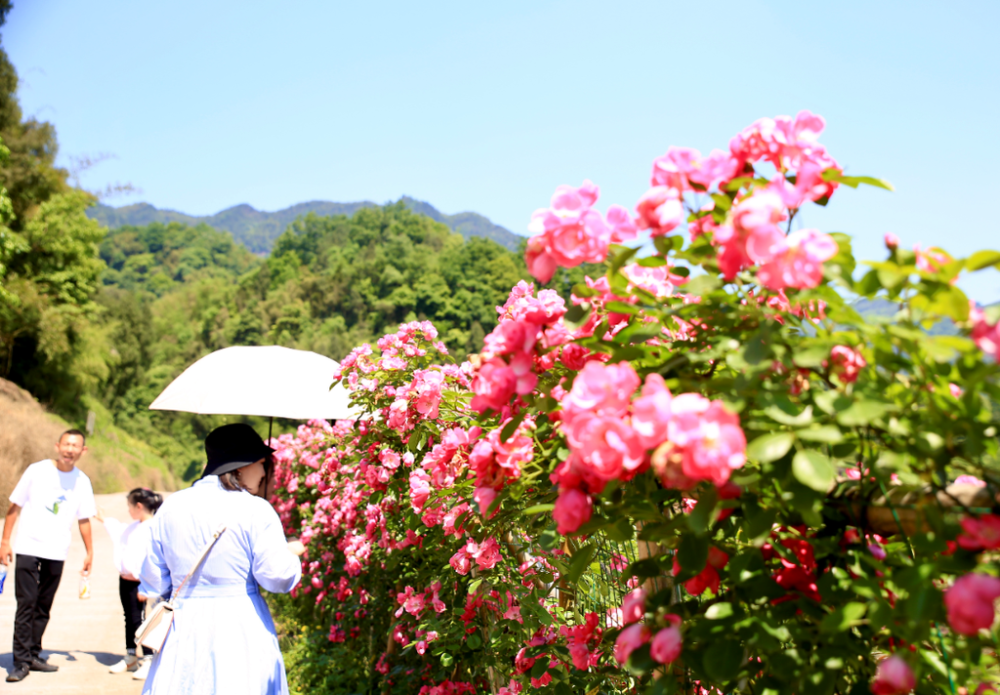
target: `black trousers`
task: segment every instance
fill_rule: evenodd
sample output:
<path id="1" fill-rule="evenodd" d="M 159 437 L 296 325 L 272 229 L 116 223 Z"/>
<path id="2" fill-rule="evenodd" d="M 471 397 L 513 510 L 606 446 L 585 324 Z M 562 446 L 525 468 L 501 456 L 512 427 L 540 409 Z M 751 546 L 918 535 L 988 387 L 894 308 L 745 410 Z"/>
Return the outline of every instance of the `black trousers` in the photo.
<path id="1" fill-rule="evenodd" d="M 42 637 L 49 621 L 51 606 L 62 575 L 64 562 L 26 555 L 16 554 L 15 578 L 17 606 L 13 642 L 13 659 L 15 664 L 30 664 L 32 660 L 38 658 L 42 648 Z"/>
<path id="2" fill-rule="evenodd" d="M 139 581 L 132 581 L 119 577 L 119 592 L 125 619 L 125 635 L 126 647 L 129 653 L 136 653 L 137 644 L 135 638 L 136 631 L 142 623 L 143 619 L 144 603 L 138 600 L 138 590 L 140 585 Z M 143 655 L 143 648 L 139 647 L 139 656 Z"/>

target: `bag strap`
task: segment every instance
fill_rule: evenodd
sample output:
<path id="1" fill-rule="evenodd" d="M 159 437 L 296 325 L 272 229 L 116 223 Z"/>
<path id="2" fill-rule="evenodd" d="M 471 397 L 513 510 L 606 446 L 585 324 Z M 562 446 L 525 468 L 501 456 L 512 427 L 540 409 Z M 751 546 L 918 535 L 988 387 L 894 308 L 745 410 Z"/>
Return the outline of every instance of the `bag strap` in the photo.
<path id="1" fill-rule="evenodd" d="M 225 524 L 220 524 L 215 531 L 211 540 L 202 552 L 196 563 L 185 577 L 181 583 L 173 593 L 171 597 L 171 602 L 175 599 L 191 577 L 199 568 L 202 564 L 210 551 L 227 528 Z"/>

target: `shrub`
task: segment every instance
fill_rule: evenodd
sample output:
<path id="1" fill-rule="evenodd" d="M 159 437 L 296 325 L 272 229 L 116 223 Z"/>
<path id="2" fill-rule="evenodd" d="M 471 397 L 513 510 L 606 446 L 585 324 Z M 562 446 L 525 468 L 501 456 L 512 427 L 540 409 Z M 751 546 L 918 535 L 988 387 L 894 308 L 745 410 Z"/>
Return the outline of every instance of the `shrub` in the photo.
<path id="1" fill-rule="evenodd" d="M 793 226 L 800 207 L 826 203 L 842 186 L 888 185 L 874 178 L 848 176 L 818 142 L 823 119 L 807 113 L 757 121 L 711 155 L 674 147 L 654 162 L 650 187 L 633 215 L 618 205 L 599 213 L 595 184 L 558 188 L 549 207 L 535 213 L 525 259 L 534 277 L 546 283 L 558 268 L 605 261 L 607 273 L 575 286 L 569 301 L 523 282 L 514 287 L 482 352 L 460 366 L 451 362 L 431 323 L 411 323 L 346 357 L 337 376 L 352 390 L 359 421 L 312 422 L 279 439 L 277 508 L 289 532 L 307 543 L 303 581 L 290 600 L 307 631 L 307 645 L 347 678 L 291 673 L 303 690 L 437 694 L 548 689 L 556 693 L 651 692 L 849 693 L 951 692 L 997 674 L 993 606 L 998 595 L 997 430 L 999 311 L 974 307 L 954 283 L 960 273 L 998 265 L 1000 253 L 987 250 L 959 260 L 936 248 L 907 250 L 887 236 L 888 257 L 857 276 L 849 236 Z M 853 306 L 858 298 L 883 299 L 898 310 L 890 320 L 868 322 Z M 955 335 L 928 332 L 941 320 L 955 323 Z M 625 244 L 648 233 L 650 244 Z"/>

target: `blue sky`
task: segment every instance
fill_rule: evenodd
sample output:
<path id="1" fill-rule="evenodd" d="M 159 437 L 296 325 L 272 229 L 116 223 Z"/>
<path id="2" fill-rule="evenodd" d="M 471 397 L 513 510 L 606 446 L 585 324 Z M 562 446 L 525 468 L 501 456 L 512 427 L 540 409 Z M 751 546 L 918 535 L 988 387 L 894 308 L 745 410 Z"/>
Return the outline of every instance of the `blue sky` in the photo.
<path id="1" fill-rule="evenodd" d="M 474 210 L 519 233 L 557 185 L 590 179 L 602 187 L 601 208 L 615 202 L 631 207 L 647 186 L 651 161 L 671 144 L 724 149 L 732 135 L 758 117 L 812 110 L 828 120 L 822 141 L 849 173 L 880 176 L 894 183 L 897 192 L 841 190 L 827 209 L 806 209 L 805 225 L 850 233 L 860 258 L 883 258 L 882 235 L 891 230 L 906 244 L 940 245 L 959 256 L 984 247 L 1000 248 L 1000 223 L 995 209 L 1000 115 L 1000 3 L 994 2 L 582 2 L 242 2 L 176 0 L 172 2 L 16 0 L 2 39 L 23 80 L 20 95 L 25 112 L 56 124 L 64 164 L 70 155 L 115 154 L 81 179 L 91 189 L 124 180 L 142 189 L 142 195 L 107 201 L 117 206 L 141 200 L 193 214 L 209 214 L 242 202 L 267 211 L 311 199 L 388 201 L 405 194 L 428 201 L 446 213 Z M 990 269 L 961 283 L 968 293 L 981 302 L 1000 301 L 1000 274 Z"/>

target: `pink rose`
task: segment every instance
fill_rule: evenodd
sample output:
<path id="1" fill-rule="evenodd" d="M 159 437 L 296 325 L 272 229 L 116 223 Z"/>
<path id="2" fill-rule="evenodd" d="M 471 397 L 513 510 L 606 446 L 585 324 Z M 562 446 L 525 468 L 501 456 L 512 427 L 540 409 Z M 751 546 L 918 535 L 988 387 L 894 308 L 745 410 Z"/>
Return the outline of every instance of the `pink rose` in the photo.
<path id="1" fill-rule="evenodd" d="M 471 568 L 471 556 L 465 547 L 463 547 L 453 555 L 449 561 L 449 563 L 457 573 L 463 576 L 467 575 Z"/>
<path id="2" fill-rule="evenodd" d="M 682 649 L 682 636 L 679 627 L 675 624 L 658 632 L 651 642 L 651 656 L 654 661 L 663 664 L 669 664 L 678 658 Z"/>
<path id="3" fill-rule="evenodd" d="M 829 362 L 831 373 L 835 375 L 844 383 L 852 383 L 857 380 L 860 370 L 866 367 L 867 363 L 860 352 L 848 346 L 839 345 L 832 348 Z"/>
<path id="4" fill-rule="evenodd" d="M 733 470 L 742 467 L 745 462 L 746 441 L 737 415 L 727 411 L 721 402 L 708 400 L 698 394 L 690 393 L 673 397 L 671 408 L 672 417 L 668 429 L 668 440 L 681 449 L 681 467 L 684 476 L 692 480 L 710 480 L 717 486 L 727 482 Z"/>
<path id="5" fill-rule="evenodd" d="M 666 154 L 654 160 L 651 186 L 666 186 L 682 192 L 694 189 L 695 184 L 700 190 L 706 190 L 717 184 L 721 184 L 732 178 L 736 173 L 740 163 L 727 152 L 715 150 L 707 157 L 702 156 L 698 150 L 690 148 L 670 147 Z"/>
<path id="6" fill-rule="evenodd" d="M 884 236 L 884 243 L 887 249 L 891 251 L 895 251 L 899 246 L 900 242 L 899 237 L 892 233 L 886 233 Z"/>
<path id="7" fill-rule="evenodd" d="M 564 535 L 574 532 L 591 519 L 592 512 L 592 501 L 589 495 L 577 489 L 562 489 L 559 494 L 552 515 L 557 524 L 557 532 Z"/>
<path id="8" fill-rule="evenodd" d="M 638 587 L 624 596 L 622 607 L 623 620 L 625 624 L 641 621 L 645 614 L 646 591 Z"/>
<path id="9" fill-rule="evenodd" d="M 769 289 L 775 291 L 787 288 L 812 288 L 817 286 L 822 278 L 823 263 L 838 254 L 838 246 L 832 237 L 815 229 L 802 229 L 784 237 L 770 248 L 770 259 L 758 269 L 758 278 L 763 285 Z"/>
<path id="10" fill-rule="evenodd" d="M 984 514 L 978 518 L 972 517 L 965 517 L 961 521 L 964 533 L 959 536 L 958 543 L 963 549 L 974 551 L 1000 549 L 1000 516 L 989 514 Z"/>
<path id="11" fill-rule="evenodd" d="M 490 487 L 477 487 L 474 492 L 473 499 L 478 504 L 481 516 L 486 518 L 489 509 L 493 502 L 497 496 L 497 491 Z"/>
<path id="12" fill-rule="evenodd" d="M 636 225 L 639 229 L 649 229 L 652 236 L 660 236 L 668 233 L 677 227 L 684 221 L 685 215 L 682 201 L 677 190 L 663 186 L 655 186 L 645 193 L 636 204 L 636 210 L 637 214 Z"/>
<path id="13" fill-rule="evenodd" d="M 879 664 L 876 677 L 872 684 L 871 688 L 873 695 L 903 695 L 912 691 L 917 684 L 912 670 L 905 660 L 896 655 L 892 655 Z"/>
<path id="14" fill-rule="evenodd" d="M 945 593 L 944 600 L 947 610 L 949 623 L 956 632 L 967 635 L 975 635 L 979 630 L 990 629 L 994 620 L 994 602 L 1000 595 L 1000 579 L 980 573 L 971 573 L 959 578 Z"/>
<path id="15" fill-rule="evenodd" d="M 634 401 L 633 406 L 632 426 L 641 445 L 647 449 L 655 448 L 666 439 L 666 434 L 671 415 L 671 395 L 664 382 L 663 378 L 658 374 L 650 374 L 646 378 L 640 397 Z"/>
<path id="16" fill-rule="evenodd" d="M 498 411 L 508 404 L 518 386 L 518 375 L 501 358 L 496 357 L 483 364 L 472 381 L 472 389 L 476 395 L 471 402 L 470 407 L 478 412 L 482 413 L 490 409 Z"/>
<path id="17" fill-rule="evenodd" d="M 599 263 L 606 258 L 608 246 L 615 233 L 598 211 L 591 209 L 599 194 L 599 188 L 588 180 L 579 188 L 559 186 L 552 198 L 550 208 L 537 210 L 532 216 L 529 230 L 533 235 L 529 241 L 526 253 L 526 262 L 531 273 L 541 282 L 549 282 L 557 267 L 574 267 L 584 262 Z M 614 218 L 619 222 L 617 213 Z"/>
<path id="18" fill-rule="evenodd" d="M 491 537 L 478 546 L 478 548 L 474 555 L 477 565 L 480 570 L 486 570 L 491 569 L 501 560 L 501 556 L 498 542 L 495 538 Z M 470 540 L 470 547 L 474 545 Z"/>
<path id="19" fill-rule="evenodd" d="M 650 635 L 650 631 L 645 625 L 639 624 L 633 624 L 623 629 L 617 638 L 614 649 L 614 658 L 620 663 L 625 663 L 633 651 L 649 641 Z"/>
<path id="20" fill-rule="evenodd" d="M 586 363 L 574 380 L 572 389 L 563 399 L 561 403 L 566 418 L 580 412 L 589 411 L 597 414 L 621 417 L 627 413 L 631 397 L 640 384 L 639 378 L 630 364 L 626 362 L 618 364 L 605 364 L 595 361 Z"/>
<path id="21" fill-rule="evenodd" d="M 995 357 L 1000 356 L 1000 321 L 990 324 L 987 320 L 984 312 L 970 300 L 969 320 L 972 324 L 971 337 L 976 345 L 986 354 Z"/>
<path id="22" fill-rule="evenodd" d="M 645 451 L 631 427 L 617 417 L 582 415 L 574 419 L 567 434 L 568 442 L 573 452 L 572 467 L 596 493 L 609 481 L 615 479 L 630 479 L 645 462 Z"/>

